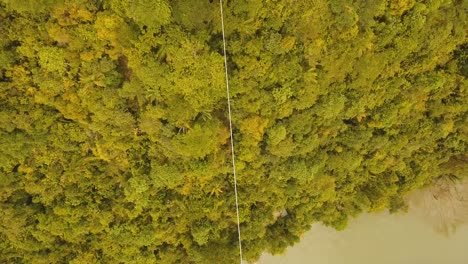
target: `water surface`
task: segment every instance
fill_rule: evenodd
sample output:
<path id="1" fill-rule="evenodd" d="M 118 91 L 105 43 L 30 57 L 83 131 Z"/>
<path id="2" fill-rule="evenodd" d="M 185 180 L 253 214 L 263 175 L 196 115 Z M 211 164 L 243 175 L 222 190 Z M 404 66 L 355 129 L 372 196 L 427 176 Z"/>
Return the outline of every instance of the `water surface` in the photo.
<path id="1" fill-rule="evenodd" d="M 276 256 L 264 255 L 258 263 L 263 264 L 300 264 L 304 263 L 325 264 L 468 264 L 468 229 L 466 225 L 459 227 L 456 233 L 448 237 L 436 232 L 430 224 L 424 223 L 419 215 L 411 212 L 407 214 L 390 215 L 387 213 L 383 213 L 371 215 L 367 214 L 351 221 L 347 229 L 339 231 L 319 225 L 314 225 L 310 231 L 305 234 L 300 243 L 288 249 L 284 255 Z"/>

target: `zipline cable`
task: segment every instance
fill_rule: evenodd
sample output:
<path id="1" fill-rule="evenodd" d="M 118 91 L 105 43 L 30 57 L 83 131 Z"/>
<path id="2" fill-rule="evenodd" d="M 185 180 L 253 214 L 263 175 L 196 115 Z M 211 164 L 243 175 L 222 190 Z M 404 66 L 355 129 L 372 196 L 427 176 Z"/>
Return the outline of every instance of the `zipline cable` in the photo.
<path id="1" fill-rule="evenodd" d="M 223 2 L 224 1 L 220 0 L 220 9 L 221 21 L 223 44 L 224 60 L 225 76 L 226 88 L 228 108 L 229 124 L 230 132 L 231 152 L 233 175 L 234 185 L 235 201 L 237 221 L 238 241 L 239 246 L 239 250 L 240 264 L 244 263 L 242 260 L 243 258 L 242 250 L 241 233 L 240 227 L 239 206 L 238 200 L 237 181 L 236 172 L 235 157 L 232 122 L 230 94 L 227 57 L 226 46 L 225 32 L 224 25 Z"/>

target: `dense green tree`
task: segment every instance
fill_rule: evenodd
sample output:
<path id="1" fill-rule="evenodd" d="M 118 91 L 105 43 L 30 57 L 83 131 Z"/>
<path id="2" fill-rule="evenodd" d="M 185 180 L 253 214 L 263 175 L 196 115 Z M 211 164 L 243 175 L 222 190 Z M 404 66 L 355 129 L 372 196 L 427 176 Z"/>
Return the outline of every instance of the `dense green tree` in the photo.
<path id="1" fill-rule="evenodd" d="M 182 0 L 174 1 L 60 0 L 22 1 L 0 0 L 0 251 L 0 263 L 234 263 L 237 259 L 237 230 L 233 188 L 219 2 L 207 0 Z M 265 251 L 281 253 L 317 221 L 338 229 L 345 229 L 348 219 L 362 213 L 406 208 L 403 198 L 408 193 L 446 178 L 466 179 L 468 130 L 467 65 L 467 1 L 435 0 L 431 1 L 403 0 L 348 1 L 238 0 L 225 3 L 225 17 L 241 222 L 245 260 L 254 261 Z"/>

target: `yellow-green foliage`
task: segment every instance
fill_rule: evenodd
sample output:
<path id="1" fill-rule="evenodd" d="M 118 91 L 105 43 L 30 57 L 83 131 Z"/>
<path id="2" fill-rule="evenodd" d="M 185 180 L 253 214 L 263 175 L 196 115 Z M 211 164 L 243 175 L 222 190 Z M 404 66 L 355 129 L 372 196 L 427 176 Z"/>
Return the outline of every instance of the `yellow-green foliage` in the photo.
<path id="1" fill-rule="evenodd" d="M 218 1 L 202 0 L 124 0 L 0 0 L 0 239 L 0 263 L 235 263 L 237 259 L 237 235 L 224 78 L 224 66 Z M 263 251 L 280 252 L 298 240 L 313 222 L 321 222 L 339 229 L 345 228 L 348 218 L 364 211 L 397 210 L 404 205 L 403 196 L 441 176 L 462 177 L 467 148 L 467 2 L 451 0 L 357 0 L 234 0 L 225 5 L 228 60 L 232 95 L 234 137 L 237 157 L 241 226 L 246 260 L 255 261 Z"/>

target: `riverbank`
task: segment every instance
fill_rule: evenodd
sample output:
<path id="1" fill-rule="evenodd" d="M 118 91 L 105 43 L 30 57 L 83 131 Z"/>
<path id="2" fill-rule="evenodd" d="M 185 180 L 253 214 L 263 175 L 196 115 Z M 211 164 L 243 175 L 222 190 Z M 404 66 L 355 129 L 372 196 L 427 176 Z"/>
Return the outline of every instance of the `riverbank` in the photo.
<path id="1" fill-rule="evenodd" d="M 435 231 L 431 225 L 423 222 L 417 214 L 411 213 L 392 215 L 384 213 L 374 215 L 366 214 L 351 221 L 348 228 L 343 231 L 338 231 L 318 224 L 313 226 L 311 230 L 305 234 L 301 242 L 286 251 L 285 255 L 279 256 L 264 255 L 258 263 L 263 264 L 301 264 L 305 263 L 324 264 L 369 264 L 373 263 L 386 264 L 438 264 L 442 263 L 459 264 L 468 264 L 468 252 L 466 248 L 468 241 L 468 226 L 461 226 L 453 236 L 446 237 Z"/>
<path id="2" fill-rule="evenodd" d="M 457 189 L 449 188 L 445 182 L 437 188 L 431 187 L 420 190 L 408 197 L 410 208 L 408 213 L 391 214 L 387 213 L 373 214 L 366 214 L 351 220 L 348 227 L 343 231 L 338 231 L 316 223 L 303 237 L 300 243 L 288 249 L 284 255 L 276 256 L 265 254 L 257 264 L 360 264 L 438 264 L 442 263 L 455 264 L 468 264 L 468 252 L 465 247 L 468 243 L 468 226 L 462 222 L 468 222 L 466 215 L 468 195 L 467 196 L 468 182 L 460 185 L 454 185 Z"/>

